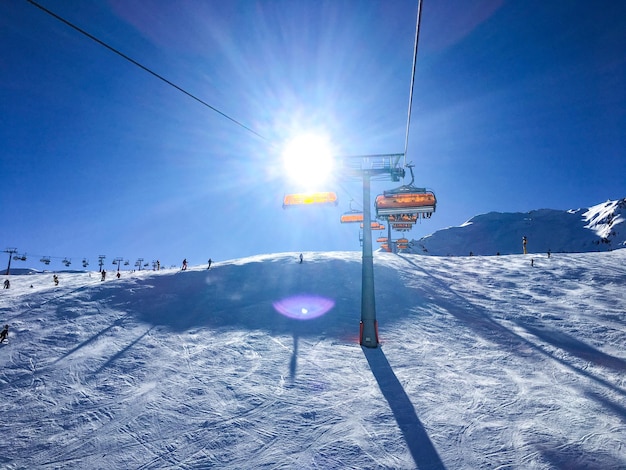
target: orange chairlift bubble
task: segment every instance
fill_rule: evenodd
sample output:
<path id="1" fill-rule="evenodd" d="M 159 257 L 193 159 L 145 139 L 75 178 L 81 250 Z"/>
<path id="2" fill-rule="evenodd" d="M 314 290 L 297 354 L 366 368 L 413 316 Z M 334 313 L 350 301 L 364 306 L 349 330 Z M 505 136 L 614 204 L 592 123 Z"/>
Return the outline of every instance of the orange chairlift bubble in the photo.
<path id="1" fill-rule="evenodd" d="M 382 237 L 378 237 L 376 241 L 379 243 L 386 243 L 388 242 L 388 238 L 386 237 L 380 236 Z"/>
<path id="2" fill-rule="evenodd" d="M 381 244 L 380 248 L 384 251 L 389 252 L 391 251 L 389 245 L 385 243 L 383 244 Z"/>
<path id="3" fill-rule="evenodd" d="M 363 213 L 358 211 L 350 211 L 352 212 L 344 213 L 340 218 L 341 223 L 361 223 L 362 225 L 363 219 Z"/>
<path id="4" fill-rule="evenodd" d="M 399 222 L 416 223 L 416 222 L 418 218 L 418 214 L 412 214 L 404 213 L 402 214 L 391 214 L 387 216 L 387 220 L 390 222 Z"/>
<path id="5" fill-rule="evenodd" d="M 376 221 L 372 221 L 371 224 L 371 230 L 385 230 L 386 228 L 385 226 Z M 365 224 L 361 223 L 359 228 L 363 228 Z"/>
<path id="6" fill-rule="evenodd" d="M 414 177 L 412 165 L 407 165 L 410 169 L 412 178 L 410 184 L 391 190 L 386 191 L 382 194 L 377 196 L 375 200 L 376 213 L 377 217 L 401 216 L 405 214 L 428 214 L 429 217 L 435 210 L 436 206 L 436 198 L 433 192 L 424 188 L 418 188 L 413 185 Z"/>
<path id="7" fill-rule="evenodd" d="M 398 231 L 407 231 L 412 229 L 413 225 L 414 224 L 408 223 L 392 223 L 391 226 L 392 229 Z"/>
<path id="8" fill-rule="evenodd" d="M 436 199 L 434 193 L 422 188 L 414 188 L 413 190 L 401 193 L 395 193 L 385 192 L 384 194 L 377 196 L 375 201 L 377 216 L 396 215 L 409 213 L 416 214 L 431 214 L 435 211 L 436 205 Z"/>
<path id="9" fill-rule="evenodd" d="M 336 206 L 338 202 L 336 193 L 332 192 L 309 192 L 305 193 L 294 193 L 285 195 L 283 201 L 283 208 L 295 206 L 326 205 L 332 205 Z"/>
<path id="10" fill-rule="evenodd" d="M 349 205 L 349 211 L 344 213 L 340 218 L 340 223 L 361 223 L 361 229 L 364 216 L 363 211 L 354 209 L 352 205 L 354 200 L 352 198 Z"/>
<path id="11" fill-rule="evenodd" d="M 400 238 L 396 240 L 396 246 L 398 250 L 407 250 L 409 245 L 409 240 L 405 238 Z"/>

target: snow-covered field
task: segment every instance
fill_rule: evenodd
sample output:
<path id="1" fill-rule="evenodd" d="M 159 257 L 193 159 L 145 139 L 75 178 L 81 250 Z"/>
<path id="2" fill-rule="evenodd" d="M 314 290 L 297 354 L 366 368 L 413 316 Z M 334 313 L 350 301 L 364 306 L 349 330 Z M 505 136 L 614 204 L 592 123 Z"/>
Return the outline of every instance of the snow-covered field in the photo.
<path id="1" fill-rule="evenodd" d="M 427 468 L 626 469 L 626 250 L 601 253 L 542 255 L 524 255 L 449 258 L 375 253 L 376 304 L 382 347 L 365 350 L 358 345 L 361 280 L 360 252 L 306 253 L 304 264 L 298 264 L 295 253 L 260 256 L 178 271 L 122 273 L 121 279 L 100 280 L 99 273 L 61 273 L 59 287 L 54 286 L 51 273 L 11 276 L 11 288 L 0 292 L 0 322 L 10 324 L 9 343 L 0 345 L 1 378 L 0 467 L 9 469 L 60 468 L 95 469 L 254 469 L 398 469 Z"/>

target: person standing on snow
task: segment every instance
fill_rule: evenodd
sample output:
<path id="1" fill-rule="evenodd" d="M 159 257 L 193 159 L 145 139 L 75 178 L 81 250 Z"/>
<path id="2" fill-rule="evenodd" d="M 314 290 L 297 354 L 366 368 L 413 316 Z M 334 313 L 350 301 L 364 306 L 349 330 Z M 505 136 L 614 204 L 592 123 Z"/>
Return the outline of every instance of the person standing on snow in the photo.
<path id="1" fill-rule="evenodd" d="M 183 271 L 187 269 L 187 262 L 186 258 L 185 258 L 182 263 L 182 269 Z"/>
<path id="2" fill-rule="evenodd" d="M 8 339 L 8 333 L 9 325 L 7 324 L 5 324 L 3 329 L 0 333 L 0 343 L 4 342 L 5 339 Z"/>
<path id="3" fill-rule="evenodd" d="M 208 268 L 206 269 L 210 269 L 212 263 L 212 259 L 210 257 L 208 260 Z"/>
<path id="4" fill-rule="evenodd" d="M 301 253 L 300 252 L 299 259 L 300 264 L 304 263 L 303 262 L 303 254 Z"/>
<path id="5" fill-rule="evenodd" d="M 101 281 L 104 281 L 106 277 L 106 270 L 103 269 L 101 275 Z"/>
<path id="6" fill-rule="evenodd" d="M 6 279 L 4 282 L 4 289 L 9 289 L 10 287 L 10 283 L 9 279 Z"/>

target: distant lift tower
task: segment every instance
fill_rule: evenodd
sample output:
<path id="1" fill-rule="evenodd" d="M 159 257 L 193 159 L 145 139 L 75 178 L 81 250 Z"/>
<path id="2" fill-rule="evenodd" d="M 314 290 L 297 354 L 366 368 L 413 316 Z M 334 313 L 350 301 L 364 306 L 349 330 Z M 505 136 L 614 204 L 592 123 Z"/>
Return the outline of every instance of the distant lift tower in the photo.
<path id="1" fill-rule="evenodd" d="M 375 348 L 379 345 L 375 300 L 372 243 L 372 230 L 368 229 L 371 225 L 371 203 L 370 184 L 372 179 L 389 179 L 397 181 L 404 176 L 404 168 L 397 166 L 404 154 L 385 154 L 381 155 L 354 156 L 341 158 L 343 173 L 349 177 L 362 179 L 363 193 L 363 223 L 362 270 L 361 313 L 360 330 L 360 345 Z"/>

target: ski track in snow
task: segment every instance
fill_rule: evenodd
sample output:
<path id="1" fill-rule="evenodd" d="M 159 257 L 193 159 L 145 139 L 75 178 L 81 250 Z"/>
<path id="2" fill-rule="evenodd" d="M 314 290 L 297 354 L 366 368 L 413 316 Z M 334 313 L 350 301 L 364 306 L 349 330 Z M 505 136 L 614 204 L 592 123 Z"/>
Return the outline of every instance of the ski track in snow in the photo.
<path id="1" fill-rule="evenodd" d="M 625 468 L 626 458 L 626 249 L 618 252 L 545 256 L 517 256 L 450 258 L 375 254 L 376 300 L 382 347 L 364 351 L 356 342 L 360 312 L 360 253 L 312 253 L 300 267 L 293 254 L 269 255 L 213 265 L 211 271 L 200 270 L 124 273 L 123 278 L 101 282 L 96 273 L 61 274 L 60 286 L 53 286 L 50 273 L 11 277 L 12 286 L 0 296 L 0 320 L 10 324 L 9 344 L 1 345 L 3 415 L 0 447 L 4 468 L 190 469 L 213 468 L 407 469 L 418 468 Z M 306 292 L 334 299 L 337 305 L 324 317 L 306 322 L 282 318 L 271 306 L 272 301 Z"/>

